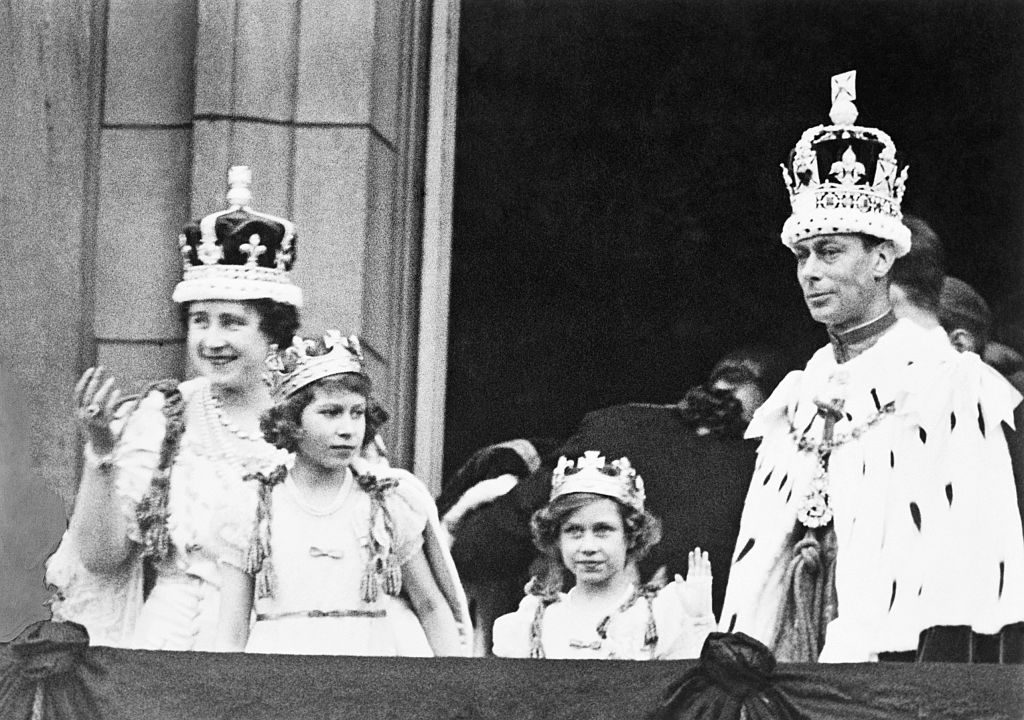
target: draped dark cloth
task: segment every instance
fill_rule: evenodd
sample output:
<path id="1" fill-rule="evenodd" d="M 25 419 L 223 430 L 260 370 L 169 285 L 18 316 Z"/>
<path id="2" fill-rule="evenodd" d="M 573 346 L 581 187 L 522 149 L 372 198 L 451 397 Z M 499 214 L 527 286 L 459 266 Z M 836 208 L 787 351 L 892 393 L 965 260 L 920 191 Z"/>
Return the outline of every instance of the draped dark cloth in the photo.
<path id="1" fill-rule="evenodd" d="M 103 716 L 91 689 L 92 675 L 99 670 L 89 654 L 89 638 L 86 629 L 79 624 L 42 621 L 29 626 L 7 646 L 7 652 L 0 655 L 0 716 L 6 720 L 100 720 Z"/>
<path id="2" fill-rule="evenodd" d="M 650 715 L 650 720 L 701 720 L 705 718 L 714 718 L 742 720 L 805 720 L 806 716 L 801 713 L 773 677 L 776 665 L 775 657 L 765 645 L 743 633 L 712 633 L 705 642 L 698 665 L 669 687 L 663 705 Z"/>
<path id="3" fill-rule="evenodd" d="M 666 688 L 676 688 L 688 673 L 702 667 L 700 680 L 673 694 L 678 700 L 708 703 L 713 693 L 730 693 L 734 670 L 715 670 L 729 664 L 725 660 L 703 661 L 568 661 L 282 656 L 125 650 L 100 647 L 85 648 L 78 639 L 49 635 L 57 628 L 49 628 L 28 648 L 0 647 L 0 719 L 30 719 L 40 671 L 51 674 L 43 678 L 43 719 L 166 720 L 320 720 L 401 718 L 405 720 L 530 719 L 559 720 L 644 718 L 665 706 Z M 716 657 L 734 652 L 741 667 L 752 666 L 742 682 L 771 697 L 778 691 L 802 717 L 810 719 L 901 720 L 908 718 L 1024 718 L 1024 670 L 1021 666 L 879 663 L 856 665 L 780 664 L 765 673 L 764 656 L 727 646 L 716 650 Z M 737 717 L 724 714 L 743 702 L 735 699 L 708 706 L 704 719 Z"/>

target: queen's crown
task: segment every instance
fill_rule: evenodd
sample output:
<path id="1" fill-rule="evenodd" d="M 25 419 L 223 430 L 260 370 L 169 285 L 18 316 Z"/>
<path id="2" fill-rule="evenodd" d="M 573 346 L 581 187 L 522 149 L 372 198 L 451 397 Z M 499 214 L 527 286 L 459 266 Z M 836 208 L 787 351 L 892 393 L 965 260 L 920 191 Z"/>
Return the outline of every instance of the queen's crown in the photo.
<path id="1" fill-rule="evenodd" d="M 297 236 L 294 224 L 290 220 L 252 210 L 251 171 L 247 166 L 232 166 L 228 174 L 227 208 L 186 224 L 178 238 L 184 272 L 183 280 L 175 290 L 174 300 L 178 302 L 197 300 L 247 300 L 265 298 L 297 306 L 302 304 L 301 291 L 287 278 L 296 258 Z"/>

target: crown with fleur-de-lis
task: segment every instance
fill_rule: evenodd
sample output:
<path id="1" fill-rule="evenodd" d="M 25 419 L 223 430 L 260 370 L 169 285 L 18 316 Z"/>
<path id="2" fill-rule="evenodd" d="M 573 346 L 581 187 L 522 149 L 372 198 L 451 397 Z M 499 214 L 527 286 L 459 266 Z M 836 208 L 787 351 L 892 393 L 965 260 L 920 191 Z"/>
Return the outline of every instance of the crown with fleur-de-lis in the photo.
<path id="1" fill-rule="evenodd" d="M 268 299 L 297 307 L 302 306 L 302 291 L 289 280 L 289 273 L 295 261 L 297 238 L 294 224 L 286 219 L 255 211 L 251 207 L 251 172 L 247 166 L 232 166 L 228 174 L 229 189 L 227 195 L 228 209 L 213 213 L 186 225 L 178 238 L 184 268 L 183 279 L 174 289 L 173 300 L 180 303 L 201 300 L 245 300 Z"/>
<path id="2" fill-rule="evenodd" d="M 583 456 L 574 462 L 564 456 L 560 457 L 552 476 L 551 501 L 561 496 L 573 493 L 591 493 L 606 496 L 617 500 L 641 512 L 644 510 L 645 494 L 643 479 L 638 475 L 626 456 L 609 462 L 597 451 L 585 451 Z"/>
<path id="3" fill-rule="evenodd" d="M 291 345 L 282 349 L 273 344 L 265 360 L 268 381 L 274 399 L 279 402 L 289 397 L 304 387 L 323 378 L 348 373 L 367 375 L 363 370 L 363 356 L 358 338 L 354 335 L 344 336 L 336 330 L 329 330 L 325 335 L 312 337 L 295 336 Z"/>
<path id="4" fill-rule="evenodd" d="M 782 166 L 784 181 L 789 191 L 792 213 L 785 223 L 781 234 L 783 243 L 789 246 L 806 238 L 817 235 L 861 233 L 893 241 L 898 257 L 910 250 L 910 231 L 902 222 L 901 204 L 906 185 L 908 168 L 899 164 L 894 143 L 882 130 L 855 125 L 858 112 L 853 102 L 856 98 L 856 70 L 832 77 L 832 107 L 830 115 L 833 124 L 813 127 L 804 132 L 791 154 L 789 163 Z"/>

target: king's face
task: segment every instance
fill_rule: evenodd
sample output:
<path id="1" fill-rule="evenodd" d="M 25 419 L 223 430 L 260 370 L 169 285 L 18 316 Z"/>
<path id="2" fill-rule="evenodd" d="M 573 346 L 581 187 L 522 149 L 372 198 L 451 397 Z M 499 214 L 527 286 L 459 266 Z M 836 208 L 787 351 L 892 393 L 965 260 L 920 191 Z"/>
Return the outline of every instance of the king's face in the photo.
<path id="1" fill-rule="evenodd" d="M 879 293 L 887 293 L 887 286 L 879 281 L 888 271 L 888 260 L 881 255 L 886 252 L 886 244 L 870 245 L 860 236 L 848 234 L 830 234 L 810 237 L 795 243 L 792 248 L 797 264 L 797 275 L 806 304 L 813 319 L 826 325 L 830 330 L 841 332 L 873 319 L 882 301 Z"/>

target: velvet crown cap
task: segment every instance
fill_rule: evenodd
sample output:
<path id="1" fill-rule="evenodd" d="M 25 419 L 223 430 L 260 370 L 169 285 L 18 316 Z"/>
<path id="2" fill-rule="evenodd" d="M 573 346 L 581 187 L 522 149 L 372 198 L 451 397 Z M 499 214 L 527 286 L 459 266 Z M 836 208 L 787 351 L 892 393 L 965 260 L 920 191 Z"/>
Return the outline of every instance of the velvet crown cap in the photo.
<path id="1" fill-rule="evenodd" d="M 237 301 L 267 299 L 296 307 L 302 307 L 302 292 L 288 277 L 296 257 L 297 236 L 294 224 L 289 220 L 255 211 L 251 208 L 251 172 L 247 166 L 233 166 L 228 173 L 227 209 L 188 223 L 178 238 L 184 269 L 183 278 L 175 288 L 172 298 L 177 303 L 205 300 L 228 300 Z"/>

